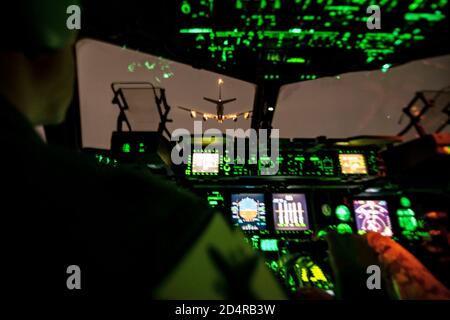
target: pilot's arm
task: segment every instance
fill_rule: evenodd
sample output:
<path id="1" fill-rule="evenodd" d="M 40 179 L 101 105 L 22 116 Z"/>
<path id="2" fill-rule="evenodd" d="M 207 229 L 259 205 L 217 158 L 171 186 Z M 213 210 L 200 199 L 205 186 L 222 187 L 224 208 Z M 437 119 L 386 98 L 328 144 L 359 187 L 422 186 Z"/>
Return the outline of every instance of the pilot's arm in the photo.
<path id="1" fill-rule="evenodd" d="M 108 195 L 112 201 L 111 211 L 100 215 L 106 219 L 98 219 L 100 233 L 93 233 L 91 249 L 94 258 L 102 264 L 97 272 L 91 278 L 94 282 L 94 290 L 105 291 L 104 282 L 112 291 L 121 290 L 133 291 L 128 294 L 147 299 L 237 299 L 241 298 L 262 299 L 286 299 L 284 291 L 258 254 L 245 241 L 242 233 L 232 228 L 221 214 L 210 210 L 203 201 L 174 184 L 152 176 L 116 173 L 108 176 L 111 180 L 110 184 L 119 186 L 122 191 Z M 109 284 L 111 276 L 121 282 L 117 286 Z M 104 270 L 109 271 L 105 276 Z"/>
<path id="2" fill-rule="evenodd" d="M 279 284 L 263 262 L 261 257 L 254 252 L 243 240 L 243 235 L 239 232 L 232 230 L 220 214 L 215 213 L 197 241 L 193 243 L 172 273 L 165 278 L 155 292 L 155 298 L 172 299 L 266 299 L 286 299 L 285 295 Z"/>

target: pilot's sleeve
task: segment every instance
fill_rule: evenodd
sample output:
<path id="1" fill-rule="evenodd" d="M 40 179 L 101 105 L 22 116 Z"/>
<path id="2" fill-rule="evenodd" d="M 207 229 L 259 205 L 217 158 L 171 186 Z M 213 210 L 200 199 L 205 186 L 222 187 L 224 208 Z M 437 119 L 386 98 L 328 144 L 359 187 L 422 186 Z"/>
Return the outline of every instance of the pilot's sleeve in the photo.
<path id="1" fill-rule="evenodd" d="M 221 214 L 216 213 L 198 239 L 193 243 L 184 256 L 173 270 L 161 283 L 154 293 L 154 297 L 160 299 L 286 299 L 286 295 L 273 275 L 265 265 L 261 257 L 248 246 L 244 241 L 242 233 L 234 230 L 226 222 Z"/>
<path id="2" fill-rule="evenodd" d="M 242 233 L 233 230 L 221 215 L 212 211 L 205 202 L 175 184 L 153 176 L 139 175 L 130 175 L 123 172 L 115 171 L 114 176 L 109 177 L 111 186 L 121 182 L 118 190 L 110 188 L 108 197 L 113 205 L 106 211 L 100 212 L 100 217 L 104 217 L 95 232 L 89 250 L 99 263 L 99 272 L 95 272 L 91 278 L 102 293 L 106 291 L 123 296 L 123 291 L 127 291 L 128 298 L 146 297 L 160 299 L 232 299 L 241 298 L 281 299 L 285 298 L 282 290 L 260 256 L 256 254 L 244 240 Z M 102 270 L 109 270 L 106 275 Z"/>

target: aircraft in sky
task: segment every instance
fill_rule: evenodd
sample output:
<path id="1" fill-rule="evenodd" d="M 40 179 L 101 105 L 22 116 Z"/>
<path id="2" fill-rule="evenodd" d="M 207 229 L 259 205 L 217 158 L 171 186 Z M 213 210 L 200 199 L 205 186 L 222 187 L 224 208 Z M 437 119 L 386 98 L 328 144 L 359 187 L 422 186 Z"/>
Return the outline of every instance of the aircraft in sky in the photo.
<path id="1" fill-rule="evenodd" d="M 224 120 L 231 120 L 236 121 L 241 115 L 245 119 L 249 119 L 252 110 L 245 111 L 237 113 L 224 114 L 224 105 L 228 103 L 232 102 L 236 100 L 236 98 L 227 99 L 222 101 L 221 94 L 221 88 L 223 83 L 223 79 L 219 79 L 218 82 L 219 92 L 219 96 L 218 100 L 210 99 L 212 98 L 203 97 L 203 99 L 216 105 L 216 114 L 210 113 L 205 112 L 179 106 L 177 107 L 183 110 L 190 112 L 191 117 L 195 118 L 199 115 L 206 121 L 212 118 L 222 124 Z"/>

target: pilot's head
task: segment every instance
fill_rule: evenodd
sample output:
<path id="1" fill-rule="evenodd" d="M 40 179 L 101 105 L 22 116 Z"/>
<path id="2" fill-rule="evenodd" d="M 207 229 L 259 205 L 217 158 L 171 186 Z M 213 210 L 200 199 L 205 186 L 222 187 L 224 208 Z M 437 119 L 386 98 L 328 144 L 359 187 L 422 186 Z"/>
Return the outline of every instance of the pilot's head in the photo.
<path id="1" fill-rule="evenodd" d="M 25 115 L 32 124 L 55 124 L 63 121 L 66 112 L 72 98 L 74 81 L 74 70 L 73 47 L 77 34 L 77 30 L 68 30 L 67 21 L 71 15 L 67 8 L 72 5 L 79 5 L 78 0 L 14 0 L 0 11 L 0 95 Z"/>

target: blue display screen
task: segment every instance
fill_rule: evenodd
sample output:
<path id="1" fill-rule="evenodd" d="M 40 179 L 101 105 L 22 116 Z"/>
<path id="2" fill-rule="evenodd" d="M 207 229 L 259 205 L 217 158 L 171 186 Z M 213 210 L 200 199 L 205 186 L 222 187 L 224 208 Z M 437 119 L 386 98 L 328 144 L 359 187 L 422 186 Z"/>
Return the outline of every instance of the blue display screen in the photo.
<path id="1" fill-rule="evenodd" d="M 266 211 L 264 198 L 264 194 L 260 193 L 241 193 L 237 194 L 231 194 L 231 208 L 233 223 L 240 226 L 242 230 L 249 231 L 257 231 L 266 229 Z"/>

